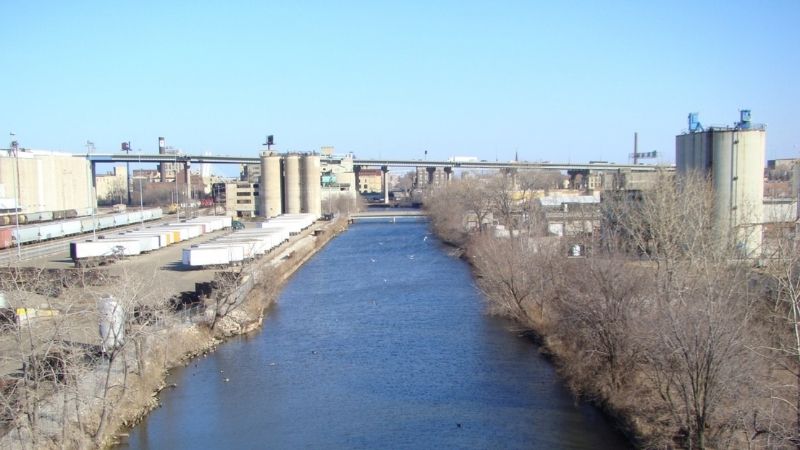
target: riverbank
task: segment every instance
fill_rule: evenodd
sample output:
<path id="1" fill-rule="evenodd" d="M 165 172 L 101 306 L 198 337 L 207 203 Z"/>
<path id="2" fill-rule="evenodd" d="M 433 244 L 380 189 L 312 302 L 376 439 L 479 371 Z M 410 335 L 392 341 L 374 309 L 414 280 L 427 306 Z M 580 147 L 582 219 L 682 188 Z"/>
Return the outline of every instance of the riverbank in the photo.
<path id="1" fill-rule="evenodd" d="M 570 357 L 568 350 L 561 342 L 549 333 L 549 328 L 551 324 L 544 320 L 544 315 L 540 310 L 538 318 L 535 308 L 522 308 L 526 312 L 522 315 L 513 313 L 487 296 L 486 298 L 488 314 L 513 320 L 520 328 L 514 331 L 529 341 L 537 348 L 539 353 L 554 366 L 561 380 L 578 399 L 591 405 L 599 411 L 634 446 L 640 447 L 645 440 L 640 429 L 636 427 L 637 417 L 631 416 L 630 411 L 624 411 L 618 408 L 607 398 L 594 395 L 587 395 L 573 382 L 566 363 Z M 449 240 L 443 242 L 452 249 L 447 253 L 466 262 L 476 280 L 486 275 L 476 263 L 476 253 L 470 244 L 470 240 L 460 242 Z"/>
<path id="2" fill-rule="evenodd" d="M 510 322 L 484 314 L 483 300 L 466 265 L 452 256 L 429 231 L 426 223 L 360 223 L 336 239 L 291 277 L 259 333 L 232 340 L 207 357 L 173 372 L 167 381 L 181 386 L 162 394 L 164 405 L 129 433 L 129 448 L 143 449 L 246 448 L 255 445 L 265 448 L 559 448 L 607 450 L 626 448 L 625 442 L 593 408 L 577 403 L 558 379 L 552 365 L 539 356 L 534 346 L 507 331 Z"/>
<path id="3" fill-rule="evenodd" d="M 172 368 L 189 364 L 193 358 L 206 356 L 229 337 L 250 332 L 258 328 L 284 282 L 305 262 L 347 226 L 346 220 L 341 219 L 335 222 L 318 222 L 308 232 L 296 237 L 272 255 L 253 262 L 241 271 L 236 292 L 242 295 L 241 289 L 247 289 L 244 299 L 218 321 L 212 329 L 204 318 L 187 312 L 140 311 L 139 322 L 133 321 L 126 330 L 126 341 L 123 347 L 106 358 L 80 364 L 71 362 L 63 383 L 48 383 L 49 388 L 38 391 L 33 414 L 35 421 L 20 419 L 0 440 L 0 448 L 78 448 L 109 447 L 124 439 L 127 429 L 160 405 L 157 394 L 168 387 L 164 381 Z M 149 315 L 147 319 L 141 320 L 141 313 Z"/>
<path id="4" fill-rule="evenodd" d="M 256 270 L 267 272 L 269 276 L 253 285 L 240 307 L 225 316 L 214 331 L 201 323 L 184 330 L 178 330 L 180 340 L 185 346 L 181 349 L 173 349 L 175 356 L 170 362 L 162 367 L 152 367 L 159 374 L 157 385 L 142 386 L 143 390 L 151 392 L 151 397 L 147 401 L 129 404 L 126 411 L 121 411 L 122 420 L 114 433 L 103 441 L 103 446 L 112 446 L 121 443 L 127 435 L 127 430 L 145 418 L 148 413 L 161 405 L 157 396 L 163 389 L 177 387 L 173 385 L 167 386 L 165 382 L 170 370 L 181 365 L 187 366 L 196 357 L 206 357 L 229 338 L 253 332 L 260 328 L 266 315 L 275 302 L 280 291 L 287 280 L 307 261 L 311 258 L 332 239 L 348 227 L 348 220 L 340 219 L 321 228 L 322 232 L 313 236 L 313 242 L 305 242 L 298 240 L 274 257 L 260 261 Z"/>
<path id="5" fill-rule="evenodd" d="M 797 442 L 796 411 L 791 405 L 797 394 L 794 381 L 796 327 L 790 322 L 797 299 L 781 292 L 793 283 L 797 244 L 785 243 L 786 258 L 772 260 L 763 270 L 738 256 L 727 240 L 717 241 L 713 234 L 682 225 L 704 223 L 706 209 L 691 209 L 698 199 L 665 188 L 632 205 L 626 196 L 602 206 L 616 221 L 604 223 L 599 232 L 558 236 L 548 233 L 540 210 L 532 209 L 527 221 L 520 222 L 513 216 L 503 216 L 508 228 L 495 229 L 491 222 L 477 230 L 470 218 L 495 213 L 495 221 L 505 211 L 502 192 L 468 190 L 472 185 L 452 185 L 437 192 L 428 204 L 434 229 L 441 239 L 464 249 L 476 281 L 487 300 L 487 313 L 515 320 L 521 334 L 533 334 L 575 396 L 594 404 L 610 418 L 637 448 L 789 448 Z"/>

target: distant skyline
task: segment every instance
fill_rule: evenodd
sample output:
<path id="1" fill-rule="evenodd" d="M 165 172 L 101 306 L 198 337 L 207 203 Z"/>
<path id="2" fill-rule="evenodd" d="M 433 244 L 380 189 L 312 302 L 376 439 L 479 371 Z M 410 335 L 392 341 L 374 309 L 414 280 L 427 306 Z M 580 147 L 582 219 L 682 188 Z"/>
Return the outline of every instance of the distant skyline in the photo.
<path id="1" fill-rule="evenodd" d="M 640 151 L 660 151 L 660 162 L 674 162 L 674 136 L 685 130 L 688 112 L 698 112 L 702 125 L 730 125 L 738 121 L 738 109 L 752 109 L 753 121 L 767 124 L 767 159 L 800 156 L 798 73 L 800 69 L 800 1 L 776 1 L 758 3 L 739 1 L 717 2 L 529 2 L 318 2 L 4 2 L 0 5 L 2 54 L 0 128 L 9 143 L 11 131 L 23 147 L 83 153 L 87 139 L 94 142 L 97 152 L 117 152 L 121 141 L 131 141 L 132 149 L 156 153 L 158 136 L 165 136 L 168 145 L 196 154 L 257 156 L 266 135 L 273 133 L 278 151 L 318 151 L 324 145 L 365 158 L 416 158 L 443 159 L 457 154 L 502 161 L 514 159 L 585 162 L 593 159 L 626 163 L 637 131 Z"/>

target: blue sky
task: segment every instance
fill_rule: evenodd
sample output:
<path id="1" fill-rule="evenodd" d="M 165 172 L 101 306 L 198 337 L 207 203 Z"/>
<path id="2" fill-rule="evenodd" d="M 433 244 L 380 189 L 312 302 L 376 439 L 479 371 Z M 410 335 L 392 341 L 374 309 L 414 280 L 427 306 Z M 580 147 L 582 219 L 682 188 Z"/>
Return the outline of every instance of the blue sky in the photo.
<path id="1" fill-rule="evenodd" d="M 798 108 L 800 104 L 800 2 L 796 0 L 759 2 L 522 1 L 492 2 L 448 1 L 356 2 L 218 2 L 3 1 L 1 5 L 0 132 L 14 132 L 23 147 L 83 152 L 87 138 L 102 152 L 118 151 L 120 141 L 132 141 L 132 148 L 155 153 L 158 135 L 187 152 L 256 156 L 266 134 L 274 134 L 279 150 L 310 151 L 329 144 L 362 157 L 400 157 L 437 159 L 466 154 L 489 160 L 510 160 L 518 150 L 520 159 L 581 162 L 591 160 L 626 162 L 637 130 L 641 151 L 660 150 L 666 161 L 674 161 L 674 136 L 686 128 L 687 113 L 697 111 L 703 124 L 733 124 L 740 108 L 752 108 L 754 121 L 768 124 L 767 158 L 800 156 Z"/>

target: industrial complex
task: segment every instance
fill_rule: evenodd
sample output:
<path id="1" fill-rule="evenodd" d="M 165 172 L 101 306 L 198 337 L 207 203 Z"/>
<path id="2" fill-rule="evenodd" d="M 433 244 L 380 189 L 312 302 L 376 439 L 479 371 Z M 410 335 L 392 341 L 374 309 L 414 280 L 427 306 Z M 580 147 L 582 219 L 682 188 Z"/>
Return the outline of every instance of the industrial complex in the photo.
<path id="1" fill-rule="evenodd" d="M 361 195 L 370 201 L 388 204 L 399 199 L 421 198 L 427 190 L 446 185 L 454 178 L 498 170 L 513 177 L 524 171 L 533 170 L 554 180 L 548 197 L 542 200 L 542 208 L 552 209 L 550 230 L 558 235 L 571 228 L 568 223 L 565 204 L 582 203 L 578 208 L 585 211 L 588 204 L 599 202 L 601 191 L 645 191 L 653 187 L 659 172 L 675 170 L 680 174 L 698 173 L 711 179 L 716 197 L 715 212 L 716 229 L 722 232 L 734 231 L 738 245 L 746 255 L 755 256 L 760 252 L 765 224 L 791 221 L 797 219 L 797 174 L 800 169 L 795 159 L 770 161 L 765 165 L 766 126 L 751 122 L 750 110 L 742 110 L 738 121 L 730 126 L 702 127 L 696 114 L 690 114 L 688 130 L 675 137 L 675 166 L 609 163 L 602 161 L 574 164 L 481 161 L 474 157 L 452 157 L 445 161 L 399 160 L 362 160 L 350 154 L 335 155 L 333 147 L 323 147 L 320 152 L 278 152 L 269 147 L 256 157 L 191 156 L 165 145 L 165 138 L 158 137 L 158 155 L 77 155 L 51 151 L 23 149 L 15 141 L 8 150 L 0 150 L 0 226 L 18 226 L 61 219 L 93 216 L 102 215 L 97 205 L 116 206 L 115 214 L 126 208 L 162 207 L 165 213 L 185 210 L 193 205 L 214 206 L 214 213 L 238 217 L 261 217 L 268 219 L 287 214 L 307 214 L 317 217 L 335 212 L 337 203 L 342 200 L 352 203 Z M 233 163 L 241 165 L 241 176 L 234 180 L 211 177 L 209 163 Z M 114 164 L 108 174 L 95 173 L 99 163 Z M 132 177 L 126 163 L 140 163 Z M 404 170 L 406 184 L 394 186 Z M 157 170 L 144 170 L 141 165 L 154 163 Z M 192 174 L 192 161 L 204 169 Z M 634 160 L 643 155 L 634 146 Z"/>

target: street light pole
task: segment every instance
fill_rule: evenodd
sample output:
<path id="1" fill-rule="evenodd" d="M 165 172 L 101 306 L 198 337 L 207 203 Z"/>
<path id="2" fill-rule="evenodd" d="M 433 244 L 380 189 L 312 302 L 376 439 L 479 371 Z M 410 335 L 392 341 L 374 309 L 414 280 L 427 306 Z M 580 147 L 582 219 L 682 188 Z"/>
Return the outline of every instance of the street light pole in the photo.
<path id="1" fill-rule="evenodd" d="M 143 192 L 142 188 L 141 155 L 141 149 L 139 149 L 139 164 L 140 176 L 139 180 L 140 208 L 140 224 L 143 225 Z"/>
<path id="2" fill-rule="evenodd" d="M 129 165 L 129 161 L 126 161 L 126 181 L 127 201 L 127 205 L 132 205 L 131 192 L 131 178 Z M 130 141 L 121 143 L 121 148 L 128 156 L 131 150 Z"/>
<path id="3" fill-rule="evenodd" d="M 89 179 L 87 196 L 90 210 L 91 210 L 93 239 L 96 239 L 96 221 L 95 216 L 96 204 L 96 200 L 92 203 L 94 189 L 92 164 L 89 159 L 90 154 L 95 150 L 95 144 L 91 141 L 87 140 L 86 144 L 87 150 L 87 161 L 89 165 Z"/>
<path id="4" fill-rule="evenodd" d="M 177 154 L 175 157 L 175 162 L 173 167 L 173 171 L 175 179 L 175 196 L 176 214 L 176 218 L 179 222 L 180 218 L 180 209 L 179 194 L 178 177 L 178 173 L 177 166 L 178 168 L 177 159 Z"/>
<path id="5" fill-rule="evenodd" d="M 21 208 L 20 207 L 21 200 L 20 185 L 19 163 L 18 156 L 19 146 L 17 140 L 12 140 L 11 146 L 15 159 L 15 185 L 16 189 L 15 196 L 15 219 L 17 251 L 17 256 L 21 261 L 21 242 L 20 229 L 19 216 Z M 9 134 L 12 138 L 16 135 L 13 132 Z"/>

